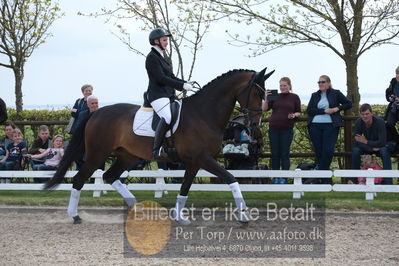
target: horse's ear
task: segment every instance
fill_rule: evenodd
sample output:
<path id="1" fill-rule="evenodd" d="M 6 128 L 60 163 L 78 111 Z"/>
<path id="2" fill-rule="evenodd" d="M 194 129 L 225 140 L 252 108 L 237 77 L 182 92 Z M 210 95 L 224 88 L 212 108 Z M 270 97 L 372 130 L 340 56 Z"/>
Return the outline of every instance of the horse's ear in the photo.
<path id="1" fill-rule="evenodd" d="M 276 70 L 274 70 L 270 72 L 263 77 L 263 79 L 264 81 L 268 79 L 275 71 Z M 266 68 L 265 69 L 266 71 Z"/>
<path id="2" fill-rule="evenodd" d="M 265 73 L 267 68 L 266 68 L 261 71 L 256 73 L 255 79 L 253 79 L 259 83 L 262 81 L 264 81 L 263 77 Z"/>

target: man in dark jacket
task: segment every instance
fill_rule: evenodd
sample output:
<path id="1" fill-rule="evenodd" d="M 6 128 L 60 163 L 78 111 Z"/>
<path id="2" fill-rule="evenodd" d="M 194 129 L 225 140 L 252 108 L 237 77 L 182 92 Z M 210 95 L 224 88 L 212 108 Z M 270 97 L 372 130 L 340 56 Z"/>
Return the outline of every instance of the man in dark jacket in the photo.
<path id="1" fill-rule="evenodd" d="M 360 116 L 355 123 L 355 146 L 352 150 L 352 169 L 360 169 L 360 156 L 363 154 L 379 154 L 381 157 L 383 165 L 383 169 L 388 170 L 392 170 L 391 156 L 388 148 L 386 144 L 386 140 L 387 136 L 385 125 L 383 119 L 380 118 L 373 115 L 372 109 L 370 104 L 365 103 L 361 105 L 360 110 Z M 385 184 L 392 184 L 392 178 L 387 178 L 383 180 Z"/>

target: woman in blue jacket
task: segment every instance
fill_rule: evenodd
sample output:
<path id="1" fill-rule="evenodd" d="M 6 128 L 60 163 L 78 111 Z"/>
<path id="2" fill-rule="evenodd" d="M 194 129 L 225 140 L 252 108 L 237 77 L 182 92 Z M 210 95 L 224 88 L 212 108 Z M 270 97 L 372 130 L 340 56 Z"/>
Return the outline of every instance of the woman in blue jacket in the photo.
<path id="1" fill-rule="evenodd" d="M 327 75 L 321 75 L 318 82 L 319 90 L 313 93 L 310 100 L 307 108 L 308 120 L 308 131 L 316 157 L 317 170 L 328 170 L 332 160 L 334 149 L 338 136 L 340 127 L 343 127 L 343 121 L 339 111 L 344 110 L 349 110 L 352 106 L 352 102 L 338 90 L 332 88 L 331 81 Z"/>

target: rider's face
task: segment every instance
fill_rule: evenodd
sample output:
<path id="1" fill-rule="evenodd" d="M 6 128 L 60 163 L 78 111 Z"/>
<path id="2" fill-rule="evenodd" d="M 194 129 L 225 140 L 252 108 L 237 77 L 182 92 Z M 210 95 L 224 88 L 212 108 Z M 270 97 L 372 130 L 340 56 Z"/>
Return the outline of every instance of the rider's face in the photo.
<path id="1" fill-rule="evenodd" d="M 166 48 L 168 44 L 168 40 L 169 38 L 165 36 L 163 37 L 162 37 L 158 40 L 160 41 L 156 40 L 156 41 L 163 49 L 167 49 Z"/>

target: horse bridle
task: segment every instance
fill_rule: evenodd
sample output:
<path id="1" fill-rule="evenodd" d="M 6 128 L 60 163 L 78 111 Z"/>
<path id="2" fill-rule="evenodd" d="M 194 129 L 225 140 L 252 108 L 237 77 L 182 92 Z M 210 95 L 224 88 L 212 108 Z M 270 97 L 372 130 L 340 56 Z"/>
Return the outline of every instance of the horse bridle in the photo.
<path id="1" fill-rule="evenodd" d="M 259 91 L 259 96 L 262 100 L 264 98 L 265 90 L 266 89 L 261 86 L 255 81 L 257 72 L 255 72 L 252 77 L 247 86 L 243 89 L 241 91 L 238 95 L 238 97 L 243 93 L 249 88 L 249 91 L 247 97 L 246 102 L 244 107 L 237 107 L 238 111 L 244 113 L 244 115 L 248 116 L 249 120 L 252 125 L 252 117 L 253 117 L 259 113 L 262 113 L 262 108 L 254 107 L 249 105 L 250 98 L 251 92 L 254 86 L 256 86 Z M 249 111 L 254 111 L 257 112 L 253 115 L 249 115 Z"/>

